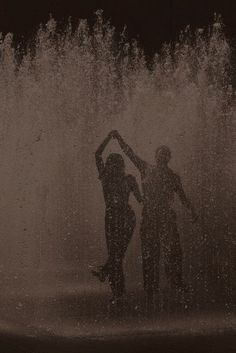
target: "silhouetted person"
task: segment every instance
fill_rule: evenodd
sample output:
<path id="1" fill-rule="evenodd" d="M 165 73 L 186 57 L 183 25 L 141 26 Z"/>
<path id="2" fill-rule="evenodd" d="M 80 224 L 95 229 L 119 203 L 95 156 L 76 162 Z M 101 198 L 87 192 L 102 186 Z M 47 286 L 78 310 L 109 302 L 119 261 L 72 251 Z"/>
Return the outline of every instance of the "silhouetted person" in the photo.
<path id="1" fill-rule="evenodd" d="M 106 208 L 105 217 L 105 231 L 108 254 L 108 259 L 105 265 L 100 268 L 99 271 L 92 271 L 94 275 L 98 277 L 103 282 L 107 277 L 113 294 L 113 301 L 117 301 L 124 294 L 125 288 L 125 284 L 123 270 L 123 261 L 127 248 L 132 236 L 136 222 L 135 214 L 128 203 L 130 194 L 132 191 L 138 202 L 142 201 L 138 185 L 134 177 L 130 175 L 125 175 L 125 166 L 123 158 L 120 154 L 113 153 L 108 156 L 105 165 L 102 158 L 102 154 L 106 146 L 112 137 L 110 133 L 99 147 L 95 154 L 99 177 L 102 183 Z"/>
<path id="2" fill-rule="evenodd" d="M 166 146 L 161 146 L 156 150 L 155 159 L 155 165 L 151 165 L 137 156 L 133 151 L 124 141 L 117 131 L 110 132 L 118 141 L 122 149 L 141 173 L 141 177 L 144 196 L 144 205 L 142 214 L 141 229 L 142 256 L 143 266 L 144 288 L 150 301 L 159 288 L 159 270 L 160 244 L 162 247 L 164 256 L 165 270 L 167 276 L 173 289 L 183 290 L 182 267 L 182 253 L 179 234 L 178 233 L 176 221 L 176 214 L 172 208 L 172 204 L 175 192 L 178 195 L 183 205 L 187 207 L 191 212 L 193 219 L 197 218 L 196 217 L 193 207 L 186 196 L 182 186 L 180 177 L 171 170 L 168 165 L 171 158 L 171 154 L 170 149 Z"/>

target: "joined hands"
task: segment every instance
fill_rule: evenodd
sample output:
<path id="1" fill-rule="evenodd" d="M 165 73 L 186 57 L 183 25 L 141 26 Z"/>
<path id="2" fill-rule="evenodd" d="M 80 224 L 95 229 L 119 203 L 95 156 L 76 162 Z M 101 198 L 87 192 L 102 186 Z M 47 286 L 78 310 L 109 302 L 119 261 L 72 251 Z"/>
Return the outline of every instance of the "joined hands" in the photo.
<path id="1" fill-rule="evenodd" d="M 119 137 L 119 134 L 117 130 L 112 130 L 109 134 L 108 136 L 111 138 L 115 138 L 114 139 Z"/>

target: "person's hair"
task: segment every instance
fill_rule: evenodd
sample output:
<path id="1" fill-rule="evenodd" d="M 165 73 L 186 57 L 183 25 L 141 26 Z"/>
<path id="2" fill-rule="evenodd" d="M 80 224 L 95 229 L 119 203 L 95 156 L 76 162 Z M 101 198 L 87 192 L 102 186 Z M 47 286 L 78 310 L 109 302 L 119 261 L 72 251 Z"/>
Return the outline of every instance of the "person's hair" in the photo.
<path id="1" fill-rule="evenodd" d="M 116 153 L 111 153 L 107 158 L 105 164 L 104 174 L 103 176 L 109 179 L 112 179 L 117 176 L 123 175 L 125 171 L 125 165 L 123 157 L 120 154 Z"/>
<path id="2" fill-rule="evenodd" d="M 171 157 L 171 152 L 169 147 L 165 145 L 161 145 L 163 146 L 158 147 L 155 154 L 155 158 L 161 161 L 168 163 L 170 161 Z"/>

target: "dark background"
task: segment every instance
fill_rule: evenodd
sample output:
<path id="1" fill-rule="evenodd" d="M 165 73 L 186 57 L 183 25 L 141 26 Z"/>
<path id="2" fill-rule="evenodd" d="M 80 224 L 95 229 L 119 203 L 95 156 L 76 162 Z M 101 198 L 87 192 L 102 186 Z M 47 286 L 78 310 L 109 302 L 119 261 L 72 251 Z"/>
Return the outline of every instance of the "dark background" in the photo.
<path id="1" fill-rule="evenodd" d="M 4 0 L 0 2 L 0 31 L 4 33 L 12 32 L 16 35 L 14 37 L 16 42 L 25 42 L 26 39 L 31 38 L 38 26 L 42 22 L 46 22 L 51 14 L 62 26 L 70 15 L 75 22 L 78 18 L 88 18 L 91 23 L 94 19 L 94 12 L 98 9 L 103 9 L 105 18 L 110 19 L 113 24 L 120 30 L 125 25 L 127 25 L 130 38 L 137 38 L 147 54 L 151 54 L 159 49 L 161 44 L 166 41 L 168 42 L 175 39 L 180 30 L 184 28 L 189 24 L 193 27 L 198 27 L 207 26 L 213 19 L 214 12 L 222 15 L 226 27 L 225 31 L 230 40 L 236 44 L 236 0 L 118 0 L 43 0 L 39 1 L 27 0 Z"/>

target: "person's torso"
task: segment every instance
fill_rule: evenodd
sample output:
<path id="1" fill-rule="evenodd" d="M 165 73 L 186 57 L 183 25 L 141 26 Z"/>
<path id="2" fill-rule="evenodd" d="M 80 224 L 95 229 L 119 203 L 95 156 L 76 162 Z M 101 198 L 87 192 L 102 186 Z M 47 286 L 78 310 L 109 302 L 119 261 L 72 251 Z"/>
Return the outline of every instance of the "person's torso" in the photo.
<path id="1" fill-rule="evenodd" d="M 163 170 L 158 168 L 154 166 L 149 166 L 146 170 L 144 175 L 142 175 L 142 182 L 144 197 L 144 208 L 152 210 L 159 211 L 170 208 L 172 205 L 174 198 L 174 194 L 176 190 L 176 176 L 172 170 L 168 168 Z"/>
<path id="2" fill-rule="evenodd" d="M 130 189 L 129 176 L 125 176 L 116 180 L 103 179 L 102 181 L 104 196 L 105 204 L 107 209 L 115 209 L 124 210 L 128 208 L 129 207 L 128 200 L 129 202 Z"/>

